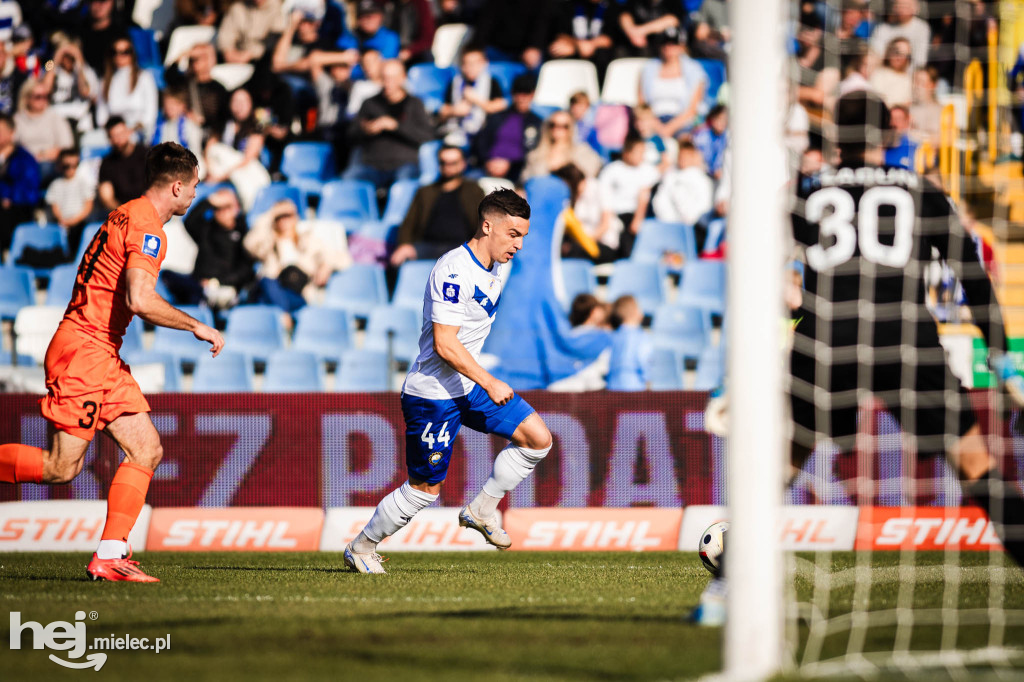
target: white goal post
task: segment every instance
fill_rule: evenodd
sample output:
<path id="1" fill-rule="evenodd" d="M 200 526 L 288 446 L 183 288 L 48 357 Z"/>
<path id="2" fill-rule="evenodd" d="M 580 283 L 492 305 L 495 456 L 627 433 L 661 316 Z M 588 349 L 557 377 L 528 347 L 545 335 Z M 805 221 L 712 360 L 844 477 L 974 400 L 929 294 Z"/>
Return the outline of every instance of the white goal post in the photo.
<path id="1" fill-rule="evenodd" d="M 730 3 L 733 38 L 730 56 L 731 198 L 729 217 L 727 360 L 729 396 L 728 494 L 730 517 L 726 571 L 729 581 L 725 634 L 724 671 L 726 679 L 748 680 L 767 679 L 783 666 L 785 616 L 783 559 L 777 538 L 777 524 L 783 499 L 785 422 L 783 374 L 787 369 L 779 339 L 783 310 L 784 217 L 787 174 L 783 140 L 783 122 L 786 109 L 785 3 L 781 0 L 736 0 Z"/>

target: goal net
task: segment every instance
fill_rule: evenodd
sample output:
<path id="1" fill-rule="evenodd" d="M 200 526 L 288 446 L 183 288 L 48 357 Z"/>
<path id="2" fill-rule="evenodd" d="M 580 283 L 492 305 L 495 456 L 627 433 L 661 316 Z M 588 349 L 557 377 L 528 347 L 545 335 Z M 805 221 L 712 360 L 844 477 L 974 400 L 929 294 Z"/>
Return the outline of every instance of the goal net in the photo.
<path id="1" fill-rule="evenodd" d="M 856 511 L 851 551 L 788 552 L 784 557 L 785 664 L 808 676 L 874 676 L 937 669 L 957 679 L 978 670 L 1007 679 L 1024 676 L 1024 573 L 1004 550 L 1000 538 L 1014 531 L 1009 515 L 1024 472 L 1024 424 L 989 370 L 991 351 L 1007 351 L 1019 364 L 1024 332 L 1017 304 L 1024 304 L 1024 256 L 1015 263 L 1021 165 L 1010 144 L 1017 131 L 1006 76 L 1016 57 L 1013 4 L 959 0 L 832 0 L 786 3 L 791 29 L 784 141 L 791 183 L 792 241 L 780 260 L 800 263 L 802 291 L 782 387 L 787 424 L 792 425 L 782 457 L 793 457 L 783 505 L 837 506 Z M 730 377 L 730 398 L 745 390 L 764 396 L 737 371 Z M 750 163 L 745 138 L 738 133 L 733 146 L 735 164 Z M 736 599 L 731 601 L 730 621 L 749 615 Z M 732 316 L 730 344 L 741 344 Z M 744 71 L 732 53 L 732 75 Z M 737 116 L 743 99 L 735 84 Z M 730 455 L 731 474 L 742 460 Z M 742 539 L 730 536 L 730 554 Z"/>

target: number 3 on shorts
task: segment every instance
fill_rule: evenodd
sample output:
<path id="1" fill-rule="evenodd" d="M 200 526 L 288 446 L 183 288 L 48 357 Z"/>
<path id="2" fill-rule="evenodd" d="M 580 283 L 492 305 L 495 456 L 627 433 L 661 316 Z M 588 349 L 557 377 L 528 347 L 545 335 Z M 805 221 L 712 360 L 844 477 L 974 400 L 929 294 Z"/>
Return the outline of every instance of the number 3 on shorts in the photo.
<path id="1" fill-rule="evenodd" d="M 433 424 L 431 421 L 427 423 L 421 436 L 421 441 L 426 443 L 429 449 L 433 449 L 435 441 L 443 444 L 445 448 L 448 448 L 451 436 L 447 431 L 448 422 L 446 420 L 443 424 L 437 434 L 436 437 L 429 432 Z"/>
<path id="2" fill-rule="evenodd" d="M 95 420 L 95 416 L 98 409 L 98 404 L 93 401 L 86 401 L 82 404 L 85 411 L 85 417 L 79 420 L 79 427 L 86 429 L 92 428 Z"/>

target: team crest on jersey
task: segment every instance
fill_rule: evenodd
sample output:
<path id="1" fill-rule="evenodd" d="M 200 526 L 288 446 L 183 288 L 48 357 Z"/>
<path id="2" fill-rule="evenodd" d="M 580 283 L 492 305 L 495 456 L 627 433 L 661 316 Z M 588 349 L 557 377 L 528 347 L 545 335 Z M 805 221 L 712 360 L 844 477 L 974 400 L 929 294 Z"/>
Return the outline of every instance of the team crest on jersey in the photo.
<path id="1" fill-rule="evenodd" d="M 446 283 L 443 288 L 443 297 L 445 301 L 449 301 L 454 303 L 458 301 L 460 286 L 453 283 Z"/>
<path id="2" fill-rule="evenodd" d="M 439 451 L 431 452 L 428 458 L 428 463 L 431 468 L 435 468 L 439 466 L 442 462 L 443 458 L 443 453 Z"/>
<path id="3" fill-rule="evenodd" d="M 159 254 L 161 243 L 161 239 L 155 235 L 145 234 L 144 236 L 142 252 L 144 254 L 155 258 Z"/>

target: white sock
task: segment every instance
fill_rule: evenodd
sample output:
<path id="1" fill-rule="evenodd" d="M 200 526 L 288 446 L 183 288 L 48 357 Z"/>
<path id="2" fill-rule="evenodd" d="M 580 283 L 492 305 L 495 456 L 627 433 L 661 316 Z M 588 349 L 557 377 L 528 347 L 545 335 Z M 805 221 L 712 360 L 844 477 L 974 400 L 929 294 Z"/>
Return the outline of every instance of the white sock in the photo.
<path id="1" fill-rule="evenodd" d="M 510 442 L 496 457 L 491 475 L 484 485 L 482 491 L 471 504 L 472 508 L 484 518 L 489 518 L 495 511 L 498 503 L 506 493 L 512 490 L 534 470 L 535 466 L 550 452 L 551 446 L 541 449 L 534 449 L 519 447 Z"/>
<path id="2" fill-rule="evenodd" d="M 377 544 L 387 537 L 392 535 L 407 524 L 418 511 L 426 507 L 436 500 L 438 496 L 415 489 L 406 481 L 402 486 L 383 498 L 376 508 L 374 514 L 363 530 L 352 543 L 355 552 L 366 553 L 374 551 Z"/>
<path id="3" fill-rule="evenodd" d="M 127 542 L 118 540 L 101 540 L 95 553 L 99 559 L 118 559 L 127 557 L 129 549 Z"/>

